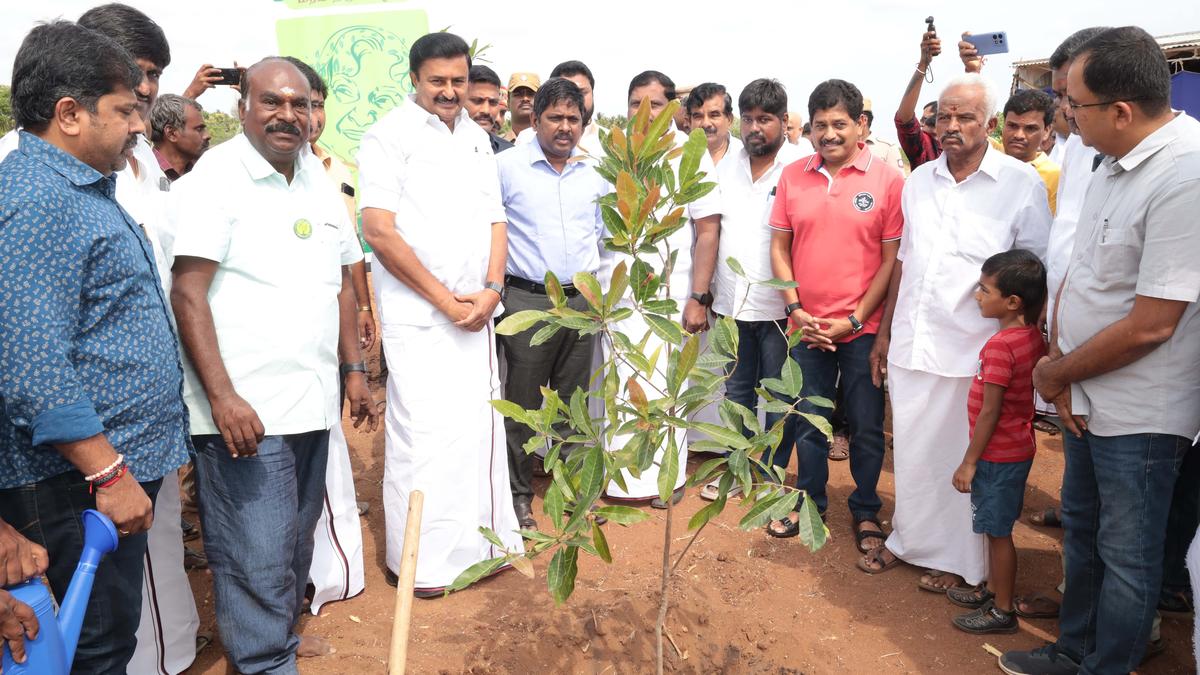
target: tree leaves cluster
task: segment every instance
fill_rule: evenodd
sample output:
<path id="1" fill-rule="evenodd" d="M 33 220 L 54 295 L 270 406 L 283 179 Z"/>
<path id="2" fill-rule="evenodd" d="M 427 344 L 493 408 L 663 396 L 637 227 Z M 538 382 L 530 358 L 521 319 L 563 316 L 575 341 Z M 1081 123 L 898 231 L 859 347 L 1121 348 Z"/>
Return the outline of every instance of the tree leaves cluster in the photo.
<path id="1" fill-rule="evenodd" d="M 721 386 L 738 359 L 738 329 L 732 316 L 717 319 L 704 349 L 700 336 L 686 333 L 679 325 L 680 308 L 670 295 L 669 279 L 679 251 L 671 251 L 669 236 L 690 224 L 684 208 L 716 187 L 699 168 L 707 142 L 698 129 L 680 147 L 670 123 L 678 102 L 672 102 L 652 122 L 645 102 L 634 117 L 600 133 L 603 152 L 596 169 L 614 188 L 599 202 L 607 234 L 602 243 L 617 261 L 605 281 L 590 273 L 577 273 L 570 281 L 589 304 L 586 312 L 569 308 L 561 281 L 549 272 L 544 280 L 552 309 L 520 311 L 506 318 L 496 329 L 502 335 L 526 335 L 532 345 L 542 344 L 562 329 L 601 337 L 607 358 L 593 374 L 591 393 L 578 388 L 567 397 L 543 386 L 544 405 L 535 411 L 501 399 L 491 402 L 502 415 L 528 426 L 534 433 L 524 451 L 547 450 L 542 465 L 551 480 L 542 505 L 549 524 L 540 531 L 521 530 L 528 543 L 525 551 L 512 551 L 470 567 L 449 588 L 459 590 L 507 564 L 532 577 L 530 558 L 552 553 L 546 581 L 551 595 L 561 604 L 574 590 L 580 551 L 609 563 L 614 557 L 598 515 L 621 527 L 641 522 L 649 515 L 638 508 L 597 504 L 610 482 L 625 489 L 625 473 L 637 477 L 657 466 L 659 497 L 668 503 L 680 471 L 679 452 L 689 430 L 702 431 L 708 438 L 689 447 L 724 454 L 703 464 L 687 482 L 693 487 L 718 479 L 720 496 L 690 517 L 689 528 L 696 534 L 726 507 L 733 485 L 741 486 L 742 529 L 751 530 L 799 509 L 801 541 L 813 551 L 824 545 L 828 532 L 810 498 L 784 482 L 784 470 L 770 462 L 788 419 L 812 424 L 828 436 L 832 433 L 826 417 L 796 411 L 804 380 L 799 365 L 789 357 L 780 377 L 764 379 L 757 391 L 768 411 L 786 414 L 769 427 L 762 425 L 754 411 L 720 396 Z M 692 421 L 691 416 L 717 400 L 722 424 Z M 636 312 L 648 328 L 643 334 L 626 334 L 621 329 Z M 588 397 L 602 398 L 604 415 L 592 417 Z M 748 280 L 775 288 L 795 287 L 794 281 Z M 482 534 L 502 550 L 499 537 L 482 527 Z M 740 264 L 732 258 L 727 261 L 734 273 L 746 277 Z M 808 398 L 813 405 L 833 407 L 826 399 Z M 789 335 L 789 347 L 799 343 L 799 332 Z"/>

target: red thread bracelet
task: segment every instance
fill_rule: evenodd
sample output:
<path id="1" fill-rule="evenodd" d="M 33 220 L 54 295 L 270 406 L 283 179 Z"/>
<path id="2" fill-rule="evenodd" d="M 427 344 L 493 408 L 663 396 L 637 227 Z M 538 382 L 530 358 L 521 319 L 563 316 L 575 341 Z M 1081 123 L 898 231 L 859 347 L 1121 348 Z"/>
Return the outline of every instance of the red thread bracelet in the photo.
<path id="1" fill-rule="evenodd" d="M 123 464 L 116 471 L 115 475 L 101 483 L 98 484 L 94 483 L 91 484 L 91 491 L 93 492 L 98 489 L 102 489 L 110 487 L 118 482 L 128 471 L 128 466 Z"/>

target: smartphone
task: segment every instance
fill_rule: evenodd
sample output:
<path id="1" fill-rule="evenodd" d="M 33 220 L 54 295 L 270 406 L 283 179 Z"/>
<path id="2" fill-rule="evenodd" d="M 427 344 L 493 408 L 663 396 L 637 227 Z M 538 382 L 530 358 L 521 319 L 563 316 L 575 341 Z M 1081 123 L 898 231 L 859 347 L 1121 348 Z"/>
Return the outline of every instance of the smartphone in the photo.
<path id="1" fill-rule="evenodd" d="M 1005 31 L 997 31 L 970 35 L 963 39 L 975 46 L 977 52 L 980 56 L 1002 53 L 1007 53 L 1009 50 Z"/>
<path id="2" fill-rule="evenodd" d="M 238 68 L 219 68 L 221 79 L 214 83 L 218 85 L 240 85 L 241 79 L 241 70 Z"/>

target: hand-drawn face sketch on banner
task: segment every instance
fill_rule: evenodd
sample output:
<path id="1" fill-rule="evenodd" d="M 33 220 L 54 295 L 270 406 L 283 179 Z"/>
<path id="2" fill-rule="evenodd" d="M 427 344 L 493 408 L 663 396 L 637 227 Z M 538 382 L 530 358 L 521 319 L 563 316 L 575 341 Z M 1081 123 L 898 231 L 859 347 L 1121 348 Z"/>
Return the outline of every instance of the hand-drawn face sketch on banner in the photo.
<path id="1" fill-rule="evenodd" d="M 329 91 L 326 103 L 327 123 L 319 144 L 352 166 L 362 136 L 374 123 L 393 107 L 401 103 L 413 90 L 409 77 L 408 51 L 411 43 L 429 31 L 425 11 L 411 10 L 349 15 L 329 15 L 280 20 L 276 23 L 280 54 L 295 56 L 309 63 L 324 79 Z"/>

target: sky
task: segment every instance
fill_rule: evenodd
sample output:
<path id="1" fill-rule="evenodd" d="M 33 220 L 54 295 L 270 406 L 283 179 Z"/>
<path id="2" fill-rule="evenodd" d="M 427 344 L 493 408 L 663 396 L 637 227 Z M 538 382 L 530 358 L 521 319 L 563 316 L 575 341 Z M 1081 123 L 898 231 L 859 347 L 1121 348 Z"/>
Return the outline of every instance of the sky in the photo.
<path id="1" fill-rule="evenodd" d="M 608 0 L 598 3 L 521 3 L 472 0 L 413 0 L 335 10 L 349 12 L 425 8 L 432 29 L 446 27 L 467 39 L 493 45 L 484 56 L 504 80 L 515 71 L 534 71 L 545 77 L 558 61 L 582 59 L 594 72 L 597 111 L 610 114 L 624 113 L 628 81 L 644 69 L 661 70 L 681 86 L 710 81 L 724 84 L 735 98 L 744 85 L 760 76 L 778 78 L 788 89 L 791 109 L 806 112 L 808 94 L 818 82 L 831 78 L 849 79 L 872 100 L 877 120 L 893 114 L 917 60 L 926 15 L 933 15 L 945 52 L 933 62 L 934 83 L 924 85 L 921 101 L 934 99 L 943 84 L 962 70 L 955 49 L 958 34 L 1006 31 L 1012 53 L 990 57 L 983 70 L 1004 101 L 1011 85 L 1013 60 L 1047 57 L 1066 35 L 1088 25 L 1140 25 L 1154 35 L 1200 30 L 1200 3 L 1154 0 L 1133 3 L 1123 0 L 1048 3 L 1039 11 L 1006 12 L 1004 3 L 880 0 L 834 3 L 783 2 L 750 4 L 659 0 Z M 172 62 L 162 79 L 161 92 L 181 93 L 202 63 L 245 65 L 276 52 L 275 20 L 301 15 L 272 0 L 207 0 L 200 2 L 130 0 L 164 28 L 172 49 Z M 97 0 L 50 0 L 45 3 L 2 0 L 4 20 L 0 25 L 0 83 L 10 83 L 13 58 L 24 35 L 36 22 L 56 18 L 75 19 Z M 207 109 L 231 110 L 234 93 L 220 88 L 205 94 L 200 101 Z M 876 124 L 876 132 L 888 137 L 887 128 Z"/>

